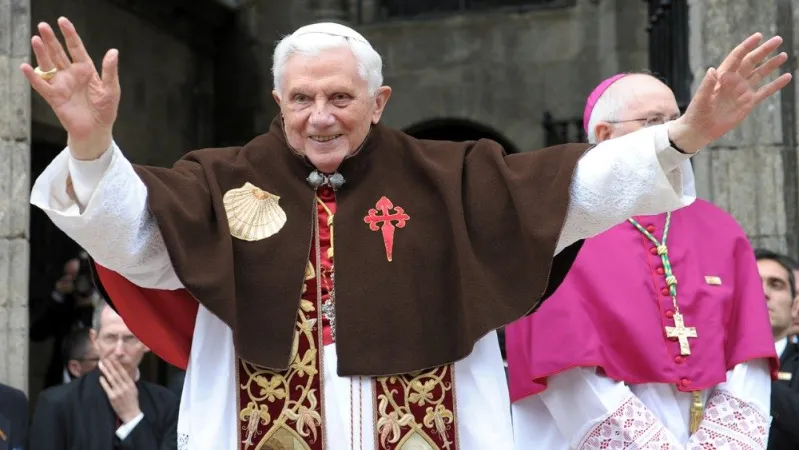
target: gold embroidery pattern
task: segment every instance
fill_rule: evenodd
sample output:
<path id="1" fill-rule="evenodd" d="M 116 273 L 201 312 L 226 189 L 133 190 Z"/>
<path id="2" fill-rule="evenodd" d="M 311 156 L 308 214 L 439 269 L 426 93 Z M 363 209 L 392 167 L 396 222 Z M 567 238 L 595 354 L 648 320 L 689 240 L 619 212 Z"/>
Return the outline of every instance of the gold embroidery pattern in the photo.
<path id="1" fill-rule="evenodd" d="M 417 372 L 407 375 L 375 378 L 373 383 L 375 400 L 376 446 L 379 450 L 454 450 L 458 449 L 455 404 L 454 366 L 450 365 L 426 371 Z"/>
<path id="2" fill-rule="evenodd" d="M 322 450 L 324 446 L 322 410 L 321 361 L 320 348 L 318 344 L 318 310 L 313 301 L 301 299 L 291 356 L 291 367 L 285 372 L 276 372 L 256 366 L 239 359 L 239 388 L 240 392 L 239 417 L 241 450 L 269 450 L 273 449 L 310 450 Z"/>

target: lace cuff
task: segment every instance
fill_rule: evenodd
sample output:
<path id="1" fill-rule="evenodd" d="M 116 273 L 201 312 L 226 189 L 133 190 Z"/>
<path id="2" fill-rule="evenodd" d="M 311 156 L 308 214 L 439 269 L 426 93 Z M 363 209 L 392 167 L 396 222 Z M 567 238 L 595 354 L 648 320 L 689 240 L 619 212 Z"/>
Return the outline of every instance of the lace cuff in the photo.
<path id="1" fill-rule="evenodd" d="M 177 435 L 177 450 L 187 450 L 189 449 L 188 444 L 189 446 L 189 435 L 185 433 L 180 433 L 180 431 Z"/>
<path id="2" fill-rule="evenodd" d="M 708 400 L 703 419 L 698 430 L 691 438 L 688 445 L 689 449 L 708 450 L 734 448 L 740 450 L 766 450 L 771 418 L 753 404 L 746 402 L 723 390 L 716 390 Z"/>
<path id="3" fill-rule="evenodd" d="M 653 413 L 634 395 L 630 395 L 617 409 L 608 413 L 597 421 L 589 425 L 585 433 L 580 433 L 581 438 L 575 447 L 580 450 L 612 449 L 627 450 L 683 450 L 669 430 L 664 427 Z"/>

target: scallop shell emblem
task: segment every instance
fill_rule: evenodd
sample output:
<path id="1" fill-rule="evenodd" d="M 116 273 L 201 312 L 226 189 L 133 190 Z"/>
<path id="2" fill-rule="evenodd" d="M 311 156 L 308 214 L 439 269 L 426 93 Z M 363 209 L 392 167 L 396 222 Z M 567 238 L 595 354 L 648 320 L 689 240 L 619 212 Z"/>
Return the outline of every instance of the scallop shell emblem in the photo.
<path id="1" fill-rule="evenodd" d="M 287 217 L 284 210 L 279 206 L 280 197 L 259 188 L 248 182 L 241 187 L 229 190 L 224 194 L 223 201 L 226 212 L 231 235 L 239 239 L 247 241 L 256 241 L 268 238 L 280 231 L 287 221 Z"/>

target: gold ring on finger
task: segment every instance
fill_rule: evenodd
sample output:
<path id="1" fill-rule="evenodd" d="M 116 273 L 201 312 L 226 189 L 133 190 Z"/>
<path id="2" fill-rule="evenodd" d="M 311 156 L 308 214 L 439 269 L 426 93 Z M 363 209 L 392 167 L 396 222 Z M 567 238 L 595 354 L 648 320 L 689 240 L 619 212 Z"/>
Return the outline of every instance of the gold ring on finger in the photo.
<path id="1" fill-rule="evenodd" d="M 56 74 L 59 70 L 55 67 L 50 70 L 46 71 L 41 70 L 38 66 L 34 69 L 34 73 L 44 80 L 49 80 L 53 78 Z"/>

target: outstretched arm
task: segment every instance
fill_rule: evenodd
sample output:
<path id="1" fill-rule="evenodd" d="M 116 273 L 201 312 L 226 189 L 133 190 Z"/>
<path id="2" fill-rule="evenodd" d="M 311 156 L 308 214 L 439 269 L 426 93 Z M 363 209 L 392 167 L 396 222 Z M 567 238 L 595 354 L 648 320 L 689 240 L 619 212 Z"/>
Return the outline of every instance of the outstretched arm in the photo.
<path id="1" fill-rule="evenodd" d="M 57 227 L 62 230 L 90 254 L 97 263 L 120 274 L 135 284 L 143 287 L 163 289 L 178 289 L 183 287 L 174 271 L 156 221 L 147 206 L 147 189 L 119 148 L 113 145 L 96 160 L 82 161 L 73 158 L 68 148 L 57 156 L 36 181 L 31 194 L 31 203 L 44 211 Z M 193 176 L 185 172 L 182 176 Z M 197 186 L 202 187 L 198 179 Z"/>
<path id="2" fill-rule="evenodd" d="M 62 17 L 57 20 L 66 45 L 62 45 L 49 25 L 41 22 L 31 42 L 38 66 L 36 71 L 29 63 L 22 64 L 21 69 L 32 86 L 47 102 L 68 134 L 68 148 L 60 154 L 38 179 L 33 189 L 31 202 L 45 211 L 54 223 L 88 251 L 99 264 L 116 271 L 141 286 L 174 289 L 181 287 L 171 267 L 167 253 L 154 220 L 147 210 L 147 194 L 145 186 L 113 142 L 112 131 L 117 115 L 121 92 L 118 74 L 118 52 L 111 48 L 102 60 L 102 76 L 98 71 L 71 22 Z"/>
<path id="3" fill-rule="evenodd" d="M 650 215 L 678 209 L 692 203 L 696 196 L 694 178 L 689 159 L 692 155 L 679 152 L 669 145 L 668 124 L 645 129 L 601 143 L 587 152 L 577 165 L 571 187 L 571 198 L 562 233 L 558 242 L 556 254 L 578 240 L 594 236 L 635 215 Z"/>
<path id="4" fill-rule="evenodd" d="M 558 251 L 580 239 L 590 237 L 634 215 L 643 215 L 667 212 L 689 204 L 688 196 L 694 196 L 693 183 L 688 157 L 718 139 L 737 126 L 764 100 L 786 86 L 791 79 L 791 74 L 784 74 L 761 86 L 762 81 L 767 78 L 787 60 L 787 54 L 782 53 L 765 59 L 782 44 L 782 38 L 775 37 L 761 44 L 762 36 L 758 33 L 749 37 L 732 50 L 719 67 L 708 70 L 683 117 L 662 126 L 606 141 L 589 152 L 579 164 L 574 177 L 571 200 Z M 670 140 L 686 154 L 682 155 L 669 145 Z"/>

